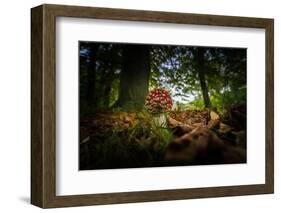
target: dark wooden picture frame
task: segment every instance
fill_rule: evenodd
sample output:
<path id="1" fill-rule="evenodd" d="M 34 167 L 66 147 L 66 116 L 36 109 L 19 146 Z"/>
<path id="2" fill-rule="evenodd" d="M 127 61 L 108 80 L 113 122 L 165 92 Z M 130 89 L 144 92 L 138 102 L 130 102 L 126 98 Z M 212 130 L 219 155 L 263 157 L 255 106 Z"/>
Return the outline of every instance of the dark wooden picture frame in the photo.
<path id="1" fill-rule="evenodd" d="M 31 203 L 43 208 L 107 204 L 185 199 L 198 198 L 260 194 L 274 193 L 274 19 L 239 17 L 162 12 L 116 9 L 86 7 L 55 5 L 42 5 L 31 9 L 31 80 L 32 84 L 31 95 L 31 139 Z M 56 62 L 56 17 L 71 17 L 135 21 L 186 24 L 256 28 L 265 29 L 265 40 L 266 48 L 265 53 L 266 69 L 266 118 L 265 122 L 266 128 L 266 135 L 265 139 L 266 143 L 265 151 L 266 157 L 265 180 L 265 184 L 200 188 L 131 192 L 60 196 L 56 196 L 56 78 L 56 70 L 55 66 Z"/>

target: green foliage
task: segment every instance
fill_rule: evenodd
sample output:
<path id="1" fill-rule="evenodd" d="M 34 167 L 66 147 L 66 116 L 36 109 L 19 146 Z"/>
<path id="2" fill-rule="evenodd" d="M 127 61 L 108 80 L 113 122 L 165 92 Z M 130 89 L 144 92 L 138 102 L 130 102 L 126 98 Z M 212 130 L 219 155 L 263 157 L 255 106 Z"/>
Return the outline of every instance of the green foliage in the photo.
<path id="1" fill-rule="evenodd" d="M 196 99 L 194 100 L 187 105 L 187 109 L 190 110 L 199 110 L 204 109 L 205 105 L 204 107 L 204 101 L 201 99 Z"/>

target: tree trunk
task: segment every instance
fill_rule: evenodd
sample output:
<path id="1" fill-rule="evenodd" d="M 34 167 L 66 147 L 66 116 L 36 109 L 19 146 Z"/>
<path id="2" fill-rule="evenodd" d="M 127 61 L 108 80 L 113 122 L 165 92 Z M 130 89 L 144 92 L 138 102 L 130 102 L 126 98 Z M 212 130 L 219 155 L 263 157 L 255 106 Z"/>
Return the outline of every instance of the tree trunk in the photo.
<path id="1" fill-rule="evenodd" d="M 124 109 L 131 110 L 135 109 L 138 110 L 142 108 L 144 104 L 145 99 L 148 92 L 149 81 L 150 67 L 150 51 L 148 46 L 144 45 L 126 45 L 123 49 L 123 66 L 120 77 L 120 82 L 119 97 L 117 105 L 124 108 Z"/>
<path id="2" fill-rule="evenodd" d="M 106 110 L 107 109 L 111 106 L 109 106 L 110 102 L 110 92 L 111 94 L 112 83 L 114 79 L 114 69 L 111 67 L 110 67 L 106 76 L 106 79 L 104 79 L 103 97 L 103 106 Z"/>
<path id="3" fill-rule="evenodd" d="M 96 65 L 98 46 L 99 48 L 98 44 L 92 43 L 90 45 L 89 43 L 90 51 L 89 58 L 89 62 L 87 76 L 87 92 L 86 96 L 88 108 L 93 110 L 94 108 L 96 96 L 96 74 Z"/>
<path id="4" fill-rule="evenodd" d="M 109 108 L 110 98 L 111 84 L 106 83 L 108 84 L 105 85 L 104 92 L 104 99 L 103 104 L 105 109 L 108 109 Z"/>
<path id="5" fill-rule="evenodd" d="M 205 73 L 204 56 L 204 50 L 201 48 L 197 48 L 196 54 L 197 62 L 197 67 L 200 84 L 205 107 L 207 108 L 211 108 L 211 104 L 208 92 L 208 88 L 207 83 L 205 77 Z"/>

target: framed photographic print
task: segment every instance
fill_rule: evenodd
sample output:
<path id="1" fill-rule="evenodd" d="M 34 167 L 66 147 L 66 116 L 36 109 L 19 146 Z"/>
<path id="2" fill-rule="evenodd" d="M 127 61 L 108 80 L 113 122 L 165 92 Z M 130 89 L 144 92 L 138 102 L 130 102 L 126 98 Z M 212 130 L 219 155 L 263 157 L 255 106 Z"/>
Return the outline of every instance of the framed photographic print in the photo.
<path id="1" fill-rule="evenodd" d="M 31 203 L 42 208 L 153 201 L 274 193 L 274 154 L 273 150 L 274 116 L 274 19 L 224 16 L 87 7 L 45 4 L 31 9 L 31 60 L 32 92 L 31 191 Z"/>

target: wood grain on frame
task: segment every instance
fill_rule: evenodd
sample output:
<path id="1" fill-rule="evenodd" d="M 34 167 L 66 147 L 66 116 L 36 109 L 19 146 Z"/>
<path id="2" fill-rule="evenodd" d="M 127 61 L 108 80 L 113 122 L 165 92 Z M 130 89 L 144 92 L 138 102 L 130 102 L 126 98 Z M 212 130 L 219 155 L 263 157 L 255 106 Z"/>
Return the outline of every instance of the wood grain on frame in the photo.
<path id="1" fill-rule="evenodd" d="M 258 194 L 273 193 L 274 189 L 274 149 L 273 145 L 274 137 L 274 65 L 274 26 L 273 19 L 256 18 L 193 14 L 162 12 L 118 9 L 100 8 L 56 5 L 42 5 L 31 9 L 31 12 L 31 98 L 31 203 L 42 208 L 73 206 L 105 204 L 153 201 L 199 198 Z M 56 142 L 55 138 L 56 132 L 56 83 L 56 72 L 55 68 L 56 60 L 55 54 L 56 50 L 55 43 L 56 31 L 55 33 L 56 21 L 57 16 L 80 18 L 89 18 L 119 20 L 155 22 L 185 24 L 259 28 L 265 29 L 266 33 L 266 127 L 266 179 L 266 183 L 257 185 L 228 186 L 188 189 L 179 189 L 151 191 L 97 194 L 83 195 L 56 196 Z"/>

